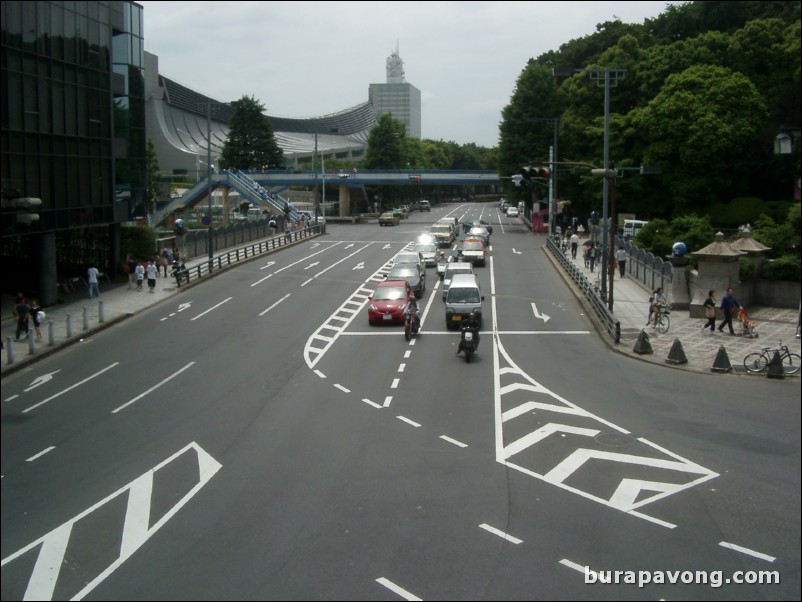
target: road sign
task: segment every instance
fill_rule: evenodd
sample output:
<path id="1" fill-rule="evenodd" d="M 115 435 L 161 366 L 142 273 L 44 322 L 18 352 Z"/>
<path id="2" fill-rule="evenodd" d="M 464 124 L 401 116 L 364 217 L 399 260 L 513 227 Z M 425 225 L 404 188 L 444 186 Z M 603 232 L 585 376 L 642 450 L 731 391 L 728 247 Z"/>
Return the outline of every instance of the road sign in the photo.
<path id="1" fill-rule="evenodd" d="M 201 219 L 201 223 L 205 226 L 207 226 L 211 225 L 211 217 L 207 215 L 204 215 Z"/>

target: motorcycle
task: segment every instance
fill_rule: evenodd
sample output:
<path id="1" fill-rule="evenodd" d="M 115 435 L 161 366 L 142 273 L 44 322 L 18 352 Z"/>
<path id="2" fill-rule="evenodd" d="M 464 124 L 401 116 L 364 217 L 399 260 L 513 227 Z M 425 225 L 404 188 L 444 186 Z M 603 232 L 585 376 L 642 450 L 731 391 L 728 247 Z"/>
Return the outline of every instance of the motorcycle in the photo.
<path id="1" fill-rule="evenodd" d="M 448 263 L 447 259 L 438 259 L 436 267 L 438 276 L 440 280 L 443 280 Z"/>
<path id="2" fill-rule="evenodd" d="M 472 354 L 475 352 L 476 348 L 477 334 L 475 330 L 469 327 L 463 327 L 461 330 L 461 346 L 465 359 L 466 363 L 470 363 Z"/>
<path id="3" fill-rule="evenodd" d="M 405 328 L 404 330 L 405 338 L 408 342 L 413 336 L 417 336 L 420 328 L 420 318 L 417 311 L 406 310 L 405 315 Z"/>
<path id="4" fill-rule="evenodd" d="M 189 272 L 186 267 L 183 261 L 177 260 L 172 261 L 172 276 L 176 278 L 177 285 L 180 286 L 182 278 L 185 278 L 187 283 L 189 283 Z"/>

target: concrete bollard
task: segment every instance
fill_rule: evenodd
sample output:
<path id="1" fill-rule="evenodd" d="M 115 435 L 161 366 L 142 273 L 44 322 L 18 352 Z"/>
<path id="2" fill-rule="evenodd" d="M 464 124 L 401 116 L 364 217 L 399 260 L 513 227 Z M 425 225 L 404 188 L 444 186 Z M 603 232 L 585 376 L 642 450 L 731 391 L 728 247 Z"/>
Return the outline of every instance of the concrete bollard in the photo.
<path id="1" fill-rule="evenodd" d="M 71 338 L 72 336 L 72 320 L 71 313 L 67 313 L 66 316 L 66 334 L 67 338 Z"/>
<path id="2" fill-rule="evenodd" d="M 88 308 L 84 305 L 82 309 L 83 325 L 83 329 L 84 331 L 88 330 L 89 326 L 88 319 Z"/>
<path id="3" fill-rule="evenodd" d="M 53 346 L 55 343 L 55 339 L 54 324 L 52 320 L 48 320 L 48 346 Z"/>
<path id="4" fill-rule="evenodd" d="M 650 343 L 648 335 L 645 330 L 641 330 L 637 340 L 633 349 L 634 352 L 640 354 L 649 354 L 654 353 Z"/>
<path id="5" fill-rule="evenodd" d="M 35 355 L 35 344 L 34 339 L 35 335 L 35 331 L 32 329 L 27 332 L 27 339 L 29 351 L 29 355 Z"/>
<path id="6" fill-rule="evenodd" d="M 679 339 L 675 339 L 667 357 L 665 362 L 676 364 L 687 364 L 688 361 L 681 343 Z"/>
<path id="7" fill-rule="evenodd" d="M 104 305 L 103 301 L 98 301 L 99 320 L 99 324 L 104 322 Z"/>
<path id="8" fill-rule="evenodd" d="M 14 364 L 14 351 L 12 343 L 12 339 L 10 336 L 6 338 L 7 363 L 9 365 Z"/>
<path id="9" fill-rule="evenodd" d="M 733 371 L 727 352 L 722 344 L 719 349 L 712 368 L 710 369 L 715 372 L 725 372 L 729 373 Z"/>

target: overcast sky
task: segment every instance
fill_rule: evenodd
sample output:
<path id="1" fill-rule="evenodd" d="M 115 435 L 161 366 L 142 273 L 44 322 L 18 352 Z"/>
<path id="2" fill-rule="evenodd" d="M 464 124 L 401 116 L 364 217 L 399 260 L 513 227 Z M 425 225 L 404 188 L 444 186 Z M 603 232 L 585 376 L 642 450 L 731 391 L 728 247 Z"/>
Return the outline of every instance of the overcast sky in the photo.
<path id="1" fill-rule="evenodd" d="M 301 118 L 331 114 L 367 101 L 369 83 L 386 83 L 386 58 L 398 47 L 404 63 L 405 80 L 422 92 L 422 138 L 496 146 L 502 107 L 508 105 L 517 80 L 527 61 L 573 39 L 593 34 L 598 23 L 616 19 L 637 24 L 660 14 L 671 1 L 515 2 L 176 2 L 143 0 L 145 49 L 159 57 L 159 73 L 219 101 L 237 100 L 245 95 L 257 98 L 271 115 Z"/>

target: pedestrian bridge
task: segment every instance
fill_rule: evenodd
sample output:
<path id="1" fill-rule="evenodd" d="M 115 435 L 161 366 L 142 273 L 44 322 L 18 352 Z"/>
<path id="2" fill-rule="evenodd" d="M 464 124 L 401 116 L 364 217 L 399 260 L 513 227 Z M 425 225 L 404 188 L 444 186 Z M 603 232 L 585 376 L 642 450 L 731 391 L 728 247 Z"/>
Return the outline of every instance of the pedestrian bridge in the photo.
<path id="1" fill-rule="evenodd" d="M 191 208 L 208 198 L 209 191 L 223 188 L 225 198 L 229 190 L 235 190 L 245 199 L 257 206 L 268 208 L 272 213 L 283 213 L 289 206 L 291 218 L 295 220 L 299 215 L 295 208 L 282 197 L 281 193 L 293 186 L 337 186 L 339 191 L 340 216 L 350 216 L 351 192 L 369 186 L 409 186 L 420 187 L 444 186 L 500 185 L 501 179 L 497 172 L 492 170 L 343 170 L 325 172 L 292 170 L 233 170 L 217 170 L 199 181 L 181 197 L 174 200 L 155 214 L 152 224 L 162 223 L 176 210 Z"/>

